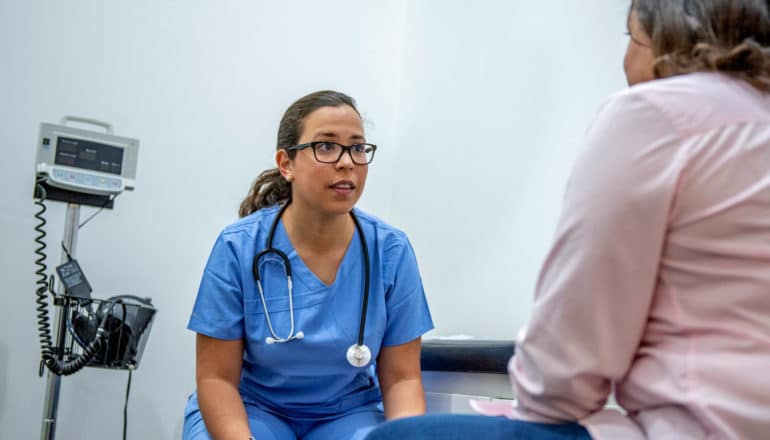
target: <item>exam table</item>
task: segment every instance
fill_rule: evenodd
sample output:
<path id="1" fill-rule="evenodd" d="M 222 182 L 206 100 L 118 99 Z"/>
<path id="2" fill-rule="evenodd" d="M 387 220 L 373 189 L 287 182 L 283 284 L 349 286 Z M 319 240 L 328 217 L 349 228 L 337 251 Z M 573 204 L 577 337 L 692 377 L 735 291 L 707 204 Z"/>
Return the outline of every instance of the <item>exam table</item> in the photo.
<path id="1" fill-rule="evenodd" d="M 515 345 L 513 340 L 465 339 L 438 338 L 423 340 L 421 352 L 422 377 L 425 390 L 428 413 L 474 413 L 469 404 L 469 399 L 496 401 L 500 400 L 511 401 L 513 397 L 507 371 L 507 364 L 514 352 Z"/>

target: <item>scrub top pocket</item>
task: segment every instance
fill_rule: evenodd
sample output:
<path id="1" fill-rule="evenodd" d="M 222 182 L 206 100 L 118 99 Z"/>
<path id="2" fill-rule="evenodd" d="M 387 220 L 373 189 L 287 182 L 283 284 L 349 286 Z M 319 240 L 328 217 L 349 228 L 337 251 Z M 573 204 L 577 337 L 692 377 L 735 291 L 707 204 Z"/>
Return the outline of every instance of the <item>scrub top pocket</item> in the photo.
<path id="1" fill-rule="evenodd" d="M 257 292 L 256 298 L 244 299 L 244 322 L 246 333 L 249 339 L 254 338 L 260 341 L 271 335 L 268 327 L 263 304 Z M 286 286 L 283 287 L 283 296 L 265 298 L 271 324 L 278 337 L 287 337 L 291 328 L 291 310 Z M 327 289 L 320 289 L 313 291 L 299 292 L 295 289 L 293 293 L 293 303 L 295 326 L 295 332 L 302 330 L 304 321 L 306 321 L 308 309 L 321 304 L 327 299 L 328 295 Z"/>
<path id="2" fill-rule="evenodd" d="M 293 307 L 295 310 L 295 320 L 296 318 L 296 310 L 302 309 L 314 306 L 324 302 L 328 295 L 327 289 L 318 289 L 315 291 L 311 291 L 302 293 L 295 291 L 293 294 Z M 281 297 L 266 298 L 266 303 L 271 321 L 275 321 L 273 314 L 278 314 L 284 312 L 288 312 L 290 309 L 288 294 L 284 288 L 285 296 Z M 264 316 L 265 311 L 261 300 L 257 293 L 257 298 L 244 299 L 244 315 L 249 316 L 261 316 L 261 319 L 265 319 Z"/>
<path id="3" fill-rule="evenodd" d="M 288 282 L 285 269 L 279 257 L 272 255 L 267 255 L 261 259 L 259 266 L 260 276 L 264 297 L 264 304 L 255 280 L 246 290 L 243 304 L 244 310 L 244 328 L 248 339 L 259 346 L 263 345 L 268 336 L 283 338 L 289 336 L 291 329 L 291 311 L 293 307 L 295 333 L 302 330 L 308 317 L 316 313 L 312 308 L 324 302 L 328 295 L 328 289 L 311 289 L 294 272 L 292 279 L 293 285 L 291 303 L 289 299 Z M 268 316 L 272 325 L 275 335 L 271 335 L 267 322 Z M 268 315 L 266 316 L 265 305 Z"/>

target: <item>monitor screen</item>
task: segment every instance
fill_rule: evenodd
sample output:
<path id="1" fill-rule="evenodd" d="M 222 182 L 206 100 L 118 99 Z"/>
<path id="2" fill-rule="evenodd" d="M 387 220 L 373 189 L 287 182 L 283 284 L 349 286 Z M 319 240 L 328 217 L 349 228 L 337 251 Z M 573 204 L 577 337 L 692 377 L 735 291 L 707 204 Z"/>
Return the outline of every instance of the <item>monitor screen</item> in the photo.
<path id="1" fill-rule="evenodd" d="M 120 175 L 122 170 L 123 156 L 123 149 L 121 148 L 95 142 L 78 139 L 63 137 L 58 137 L 55 159 L 56 164 Z"/>

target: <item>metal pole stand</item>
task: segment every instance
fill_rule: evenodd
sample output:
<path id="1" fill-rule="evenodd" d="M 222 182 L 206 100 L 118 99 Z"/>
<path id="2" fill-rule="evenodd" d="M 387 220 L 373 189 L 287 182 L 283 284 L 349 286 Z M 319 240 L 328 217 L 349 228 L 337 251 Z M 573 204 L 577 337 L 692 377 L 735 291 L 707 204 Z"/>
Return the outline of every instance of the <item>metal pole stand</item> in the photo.
<path id="1" fill-rule="evenodd" d="M 44 411 L 41 429 L 40 440 L 55 440 L 56 419 L 60 394 L 61 377 L 47 370 L 47 376 Z M 77 235 L 79 227 L 80 204 L 68 203 L 65 220 L 65 228 L 62 242 L 69 254 L 74 258 L 76 251 Z M 56 322 L 56 338 L 57 356 L 60 360 L 64 360 L 64 352 L 66 333 L 66 316 L 68 315 L 69 303 L 65 298 L 61 308 L 54 304 L 54 322 Z M 62 263 L 66 263 L 68 259 L 67 253 L 62 249 Z"/>

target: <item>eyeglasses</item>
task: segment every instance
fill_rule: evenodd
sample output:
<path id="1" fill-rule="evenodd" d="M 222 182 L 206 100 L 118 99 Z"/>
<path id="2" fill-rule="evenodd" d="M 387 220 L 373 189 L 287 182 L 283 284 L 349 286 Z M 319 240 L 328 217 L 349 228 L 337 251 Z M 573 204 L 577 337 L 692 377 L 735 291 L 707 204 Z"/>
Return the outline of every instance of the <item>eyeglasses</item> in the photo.
<path id="1" fill-rule="evenodd" d="M 334 142 L 324 141 L 316 141 L 302 144 L 286 148 L 287 151 L 298 151 L 307 148 L 312 148 L 316 160 L 321 163 L 337 163 L 345 152 L 348 152 L 354 164 L 365 165 L 372 162 L 377 146 L 373 144 L 362 143 L 345 146 Z"/>

